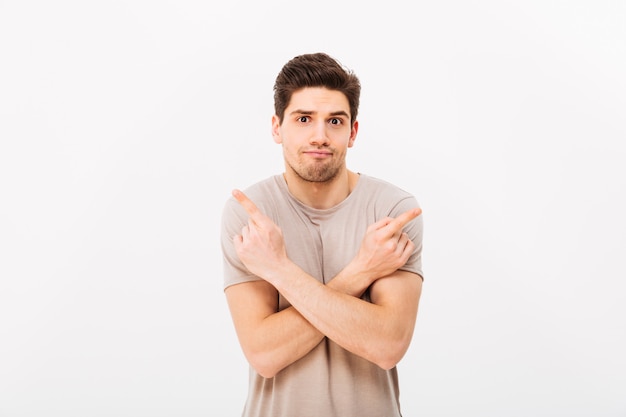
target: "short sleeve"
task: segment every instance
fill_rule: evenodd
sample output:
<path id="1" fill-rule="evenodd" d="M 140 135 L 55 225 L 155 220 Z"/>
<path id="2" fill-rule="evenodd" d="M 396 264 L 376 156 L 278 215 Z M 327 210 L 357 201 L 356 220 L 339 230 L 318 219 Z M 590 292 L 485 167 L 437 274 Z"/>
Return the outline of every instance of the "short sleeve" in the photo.
<path id="1" fill-rule="evenodd" d="M 233 236 L 240 234 L 242 229 L 248 220 L 247 213 L 232 196 L 226 202 L 223 208 L 221 222 L 221 246 L 223 258 L 224 289 L 232 285 L 244 282 L 259 280 L 260 278 L 250 272 L 241 261 L 236 252 L 233 242 Z"/>

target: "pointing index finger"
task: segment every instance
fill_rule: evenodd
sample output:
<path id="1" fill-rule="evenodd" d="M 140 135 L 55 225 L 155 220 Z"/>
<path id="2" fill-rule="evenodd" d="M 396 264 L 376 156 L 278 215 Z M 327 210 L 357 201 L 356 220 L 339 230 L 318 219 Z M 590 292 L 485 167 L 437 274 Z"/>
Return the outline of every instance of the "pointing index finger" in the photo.
<path id="1" fill-rule="evenodd" d="M 253 221 L 258 219 L 258 218 L 261 213 L 257 206 L 241 191 L 237 189 L 232 191 L 233 197 L 240 203 Z"/>
<path id="2" fill-rule="evenodd" d="M 408 222 L 412 220 L 418 216 L 422 213 L 422 208 L 413 208 L 403 213 L 388 223 L 387 227 L 392 235 L 401 230 Z"/>
<path id="3" fill-rule="evenodd" d="M 259 211 L 255 204 L 241 191 L 237 189 L 232 191 L 233 197 L 240 203 L 249 215 L 253 215 Z"/>

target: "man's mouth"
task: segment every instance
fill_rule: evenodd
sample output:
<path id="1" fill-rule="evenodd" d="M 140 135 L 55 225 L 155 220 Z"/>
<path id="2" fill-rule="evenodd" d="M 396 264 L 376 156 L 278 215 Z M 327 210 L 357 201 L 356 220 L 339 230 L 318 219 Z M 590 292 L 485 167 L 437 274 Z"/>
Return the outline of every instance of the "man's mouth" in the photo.
<path id="1" fill-rule="evenodd" d="M 307 150 L 309 151 L 304 151 L 304 154 L 316 158 L 324 158 L 332 156 L 332 152 L 324 150 Z"/>

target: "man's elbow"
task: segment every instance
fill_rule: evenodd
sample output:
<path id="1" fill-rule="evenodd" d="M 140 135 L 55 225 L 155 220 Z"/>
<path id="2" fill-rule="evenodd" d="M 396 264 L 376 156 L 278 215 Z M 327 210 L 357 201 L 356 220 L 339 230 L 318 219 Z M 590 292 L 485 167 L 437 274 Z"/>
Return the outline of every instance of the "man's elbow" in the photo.
<path id="1" fill-rule="evenodd" d="M 254 370 L 261 376 L 266 379 L 273 378 L 278 372 L 272 369 L 267 368 L 269 369 L 258 367 L 254 367 L 253 365 Z"/>
<path id="2" fill-rule="evenodd" d="M 385 356 L 379 359 L 375 362 L 379 367 L 385 370 L 389 370 L 394 368 L 399 362 L 402 358 L 402 356 L 390 355 L 383 355 Z"/>
<path id="3" fill-rule="evenodd" d="M 374 363 L 384 370 L 389 370 L 395 367 L 400 361 L 404 356 L 408 348 L 409 343 L 405 341 L 400 341 L 391 344 L 392 346 L 387 345 L 385 349 L 381 349 L 380 354 L 375 358 Z"/>
<path id="4" fill-rule="evenodd" d="M 266 356 L 268 355 L 260 354 L 247 354 L 247 358 L 250 365 L 259 375 L 265 378 L 273 378 L 281 369 L 276 363 Z"/>
<path id="5" fill-rule="evenodd" d="M 254 366 L 253 364 L 253 369 L 261 376 L 264 378 L 268 378 L 266 379 L 273 378 L 279 371 L 280 370 L 274 368 L 268 367 Z"/>

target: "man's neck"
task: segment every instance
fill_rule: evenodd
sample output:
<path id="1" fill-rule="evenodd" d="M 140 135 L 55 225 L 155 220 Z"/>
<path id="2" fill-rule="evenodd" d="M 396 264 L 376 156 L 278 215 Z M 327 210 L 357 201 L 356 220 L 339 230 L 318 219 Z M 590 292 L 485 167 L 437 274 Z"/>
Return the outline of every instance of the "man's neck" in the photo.
<path id="1" fill-rule="evenodd" d="M 289 190 L 292 195 L 301 202 L 306 205 L 316 209 L 328 209 L 334 207 L 346 198 L 352 191 L 358 181 L 359 175 L 347 169 L 328 182 L 310 182 L 304 180 L 293 173 L 288 171 L 283 174 Z"/>

